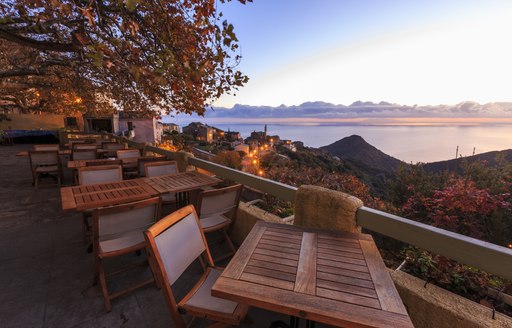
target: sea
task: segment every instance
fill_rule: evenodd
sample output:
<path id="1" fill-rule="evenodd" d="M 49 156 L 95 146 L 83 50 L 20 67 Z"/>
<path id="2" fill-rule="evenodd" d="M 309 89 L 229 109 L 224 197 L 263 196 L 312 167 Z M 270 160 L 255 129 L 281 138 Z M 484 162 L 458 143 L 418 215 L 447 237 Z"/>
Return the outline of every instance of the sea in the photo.
<path id="1" fill-rule="evenodd" d="M 370 144 L 387 154 L 408 163 L 426 163 L 453 159 L 462 156 L 467 156 L 497 150 L 512 149 L 512 124 L 478 124 L 470 125 L 448 124 L 438 125 L 434 124 L 422 125 L 368 125 L 322 124 L 278 123 L 280 124 L 267 124 L 268 135 L 279 135 L 281 139 L 290 139 L 294 141 L 302 141 L 307 146 L 316 148 L 330 144 L 345 137 L 358 134 Z M 220 129 L 240 132 L 244 138 L 248 137 L 252 131 L 264 131 L 264 124 L 245 124 L 241 122 L 228 124 L 220 123 L 210 124 Z"/>

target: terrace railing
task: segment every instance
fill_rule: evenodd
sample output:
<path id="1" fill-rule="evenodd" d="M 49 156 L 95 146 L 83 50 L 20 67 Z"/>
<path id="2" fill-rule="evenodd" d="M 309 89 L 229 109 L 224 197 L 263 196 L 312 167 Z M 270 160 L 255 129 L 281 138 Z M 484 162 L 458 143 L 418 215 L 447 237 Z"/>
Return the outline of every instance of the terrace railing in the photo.
<path id="1" fill-rule="evenodd" d="M 363 206 L 356 213 L 358 225 L 369 230 L 447 257 L 465 264 L 499 276 L 506 279 L 512 280 L 512 250 L 507 248 L 421 223 L 388 213 Z M 197 167 L 214 173 L 220 178 L 226 179 L 252 187 L 286 201 L 294 201 L 297 188 L 281 183 L 233 169 L 198 158 L 190 157 L 188 163 Z M 158 148 L 137 143 L 124 138 L 108 134 L 104 136 L 129 145 L 130 147 L 142 149 L 166 156 L 171 159 L 177 159 L 177 153 Z"/>

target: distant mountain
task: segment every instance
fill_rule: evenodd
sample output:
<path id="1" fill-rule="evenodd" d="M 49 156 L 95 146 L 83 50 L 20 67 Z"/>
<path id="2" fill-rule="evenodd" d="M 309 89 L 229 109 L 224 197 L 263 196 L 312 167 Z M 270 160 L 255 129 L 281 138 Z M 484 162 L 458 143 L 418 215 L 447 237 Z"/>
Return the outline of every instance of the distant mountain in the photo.
<path id="1" fill-rule="evenodd" d="M 497 165 L 497 158 L 500 157 L 504 160 L 508 162 L 512 162 L 512 148 L 507 150 L 499 151 L 494 151 L 488 152 L 466 157 L 443 161 L 428 163 L 423 166 L 425 171 L 430 172 L 434 172 L 449 171 L 458 173 L 462 173 L 462 166 L 463 162 L 467 162 L 471 163 L 477 161 L 486 161 L 489 166 L 493 166 Z"/>
<path id="2" fill-rule="evenodd" d="M 399 117 L 414 118 L 436 117 L 441 118 L 478 118 L 482 117 L 499 118 L 512 118 L 512 102 L 495 102 L 483 104 L 467 101 L 452 105 L 404 105 L 382 101 L 376 103 L 369 101 L 356 101 L 349 105 L 335 104 L 319 101 L 314 101 L 292 106 L 281 105 L 276 107 L 272 106 L 256 106 L 236 104 L 231 108 L 218 107 L 208 108 L 205 117 L 212 119 L 227 118 L 231 119 L 278 118 L 298 118 L 325 119 L 330 118 L 334 119 L 353 118 L 395 118 Z M 192 119 L 197 116 L 192 115 Z"/>
<path id="3" fill-rule="evenodd" d="M 400 165 L 410 165 L 386 154 L 368 143 L 361 137 L 357 135 L 351 135 L 326 146 L 320 147 L 320 149 L 340 159 L 347 170 L 347 173 L 355 175 L 369 186 L 375 195 L 386 196 L 387 179 L 393 179 Z M 500 151 L 493 151 L 471 156 L 455 159 L 424 164 L 423 167 L 425 171 L 434 173 L 438 172 L 449 171 L 457 173 L 462 173 L 463 162 L 486 161 L 490 167 L 497 165 L 497 158 L 499 157 L 508 162 L 512 162 L 512 149 Z"/>
<path id="4" fill-rule="evenodd" d="M 321 149 L 327 151 L 334 156 L 336 156 L 345 161 L 349 161 L 355 164 L 361 164 L 366 167 L 381 173 L 394 174 L 398 168 L 403 162 L 393 157 L 386 154 L 368 143 L 361 137 L 357 135 L 351 135 L 353 136 L 346 137 L 331 144 L 320 148 Z"/>

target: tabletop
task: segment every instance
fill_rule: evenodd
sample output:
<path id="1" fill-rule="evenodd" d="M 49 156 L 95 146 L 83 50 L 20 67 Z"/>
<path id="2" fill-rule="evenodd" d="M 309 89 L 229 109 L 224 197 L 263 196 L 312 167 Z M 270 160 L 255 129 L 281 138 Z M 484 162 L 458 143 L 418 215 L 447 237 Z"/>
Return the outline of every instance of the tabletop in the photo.
<path id="1" fill-rule="evenodd" d="M 117 182 L 109 183 L 96 184 L 84 186 L 79 186 L 65 187 L 61 188 L 61 199 L 63 211 L 84 211 L 104 206 L 108 206 L 146 199 L 160 195 L 160 193 L 140 179 L 134 179 L 130 180 L 125 180 Z"/>
<path id="2" fill-rule="evenodd" d="M 104 206 L 108 206 L 155 197 L 168 192 L 183 192 L 198 189 L 202 187 L 214 185 L 222 180 L 193 171 L 170 175 L 148 178 L 139 178 L 110 183 L 94 184 L 93 185 L 64 187 L 61 188 L 61 198 L 62 208 L 64 212 L 75 211 L 83 211 Z"/>
<path id="3" fill-rule="evenodd" d="M 170 193 L 190 191 L 198 189 L 202 187 L 216 185 L 223 180 L 194 171 L 189 172 L 185 172 L 172 175 L 161 176 L 148 178 L 142 178 L 145 182 L 161 193 L 165 193 L 172 192 Z"/>
<path id="4" fill-rule="evenodd" d="M 370 235 L 351 233 L 335 233 L 306 228 L 260 221 L 254 227 L 212 288 L 212 296 L 229 299 L 257 307 L 335 326 L 352 327 L 413 327 L 410 319 L 373 240 Z"/>

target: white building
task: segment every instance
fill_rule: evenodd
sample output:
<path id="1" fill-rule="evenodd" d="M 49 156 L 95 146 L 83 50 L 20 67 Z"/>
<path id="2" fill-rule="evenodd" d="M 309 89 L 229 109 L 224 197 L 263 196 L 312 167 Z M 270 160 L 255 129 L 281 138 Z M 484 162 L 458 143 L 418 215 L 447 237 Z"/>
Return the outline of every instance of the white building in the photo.
<path id="1" fill-rule="evenodd" d="M 131 139 L 137 142 L 142 143 L 146 143 L 155 144 L 161 142 L 161 138 L 163 131 L 163 126 L 157 122 L 156 117 L 148 118 L 140 117 L 137 115 L 138 113 L 119 111 L 119 129 L 123 134 L 127 136 L 131 136 Z"/>

